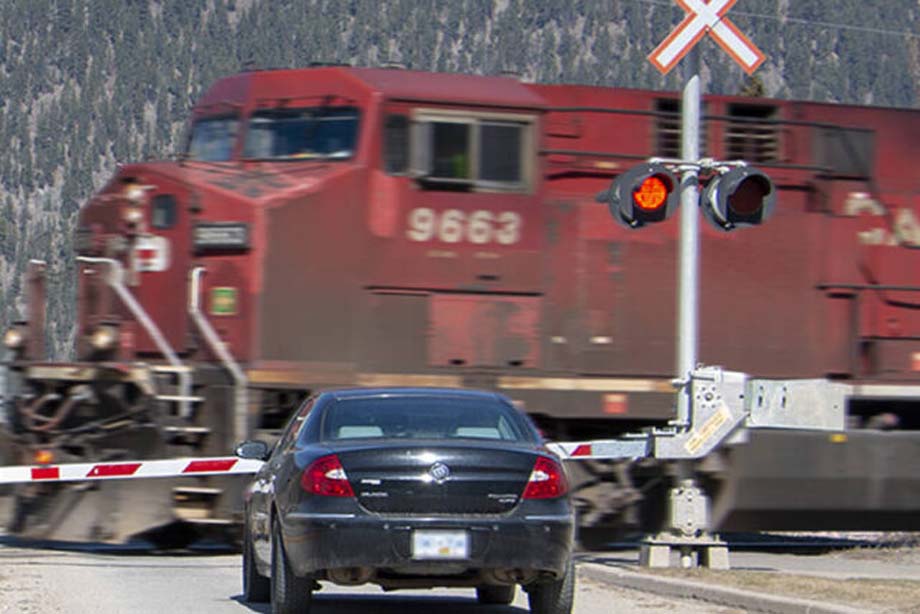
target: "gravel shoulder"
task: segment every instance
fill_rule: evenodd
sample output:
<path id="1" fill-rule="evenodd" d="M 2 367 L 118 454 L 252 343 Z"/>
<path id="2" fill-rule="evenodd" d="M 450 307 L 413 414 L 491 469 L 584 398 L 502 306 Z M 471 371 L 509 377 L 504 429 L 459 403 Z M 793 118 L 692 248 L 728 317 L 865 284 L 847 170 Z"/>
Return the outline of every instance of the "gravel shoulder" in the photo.
<path id="1" fill-rule="evenodd" d="M 636 571 L 662 577 L 671 577 L 762 593 L 810 600 L 822 603 L 859 608 L 874 612 L 899 613 L 915 613 L 920 611 L 920 580 L 890 580 L 855 578 L 833 578 L 810 575 L 779 573 L 770 571 L 735 570 L 721 571 L 703 569 L 659 569 L 653 570 L 637 568 Z"/>
<path id="2" fill-rule="evenodd" d="M 672 582 L 661 587 L 662 594 L 695 594 L 689 587 L 714 587 L 698 592 L 709 594 L 716 603 L 732 604 L 732 591 L 741 591 L 754 595 L 764 595 L 775 599 L 811 603 L 842 611 L 873 612 L 914 614 L 920 611 L 920 542 L 915 534 L 901 534 L 897 540 L 861 541 L 859 546 L 828 551 L 775 549 L 757 550 L 739 548 L 730 552 L 731 569 L 725 571 L 702 568 L 679 569 L 676 553 L 672 553 L 672 567 L 667 569 L 651 569 L 638 566 L 638 550 L 615 551 L 582 555 L 584 562 L 599 564 L 613 570 L 623 570 L 612 582 L 627 586 L 645 586 L 649 583 L 630 579 L 647 577 L 652 581 Z M 791 604 L 784 611 L 804 611 Z M 720 590 L 726 595 L 725 601 L 719 601 Z"/>

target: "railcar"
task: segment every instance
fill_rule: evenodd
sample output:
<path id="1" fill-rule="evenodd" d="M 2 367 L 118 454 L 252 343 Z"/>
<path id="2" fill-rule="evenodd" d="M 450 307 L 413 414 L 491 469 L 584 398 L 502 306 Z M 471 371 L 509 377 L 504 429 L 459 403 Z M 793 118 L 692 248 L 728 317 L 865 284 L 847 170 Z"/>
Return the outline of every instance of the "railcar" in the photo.
<path id="1" fill-rule="evenodd" d="M 239 73 L 216 82 L 193 107 L 185 150 L 173 160 L 124 164 L 80 210 L 76 232 L 78 340 L 74 362 L 49 362 L 44 354 L 44 264 L 36 261 L 29 270 L 29 317 L 7 331 L 6 464 L 227 454 L 235 441 L 274 434 L 306 394 L 329 386 L 440 386 L 494 389 L 510 396 L 555 440 L 597 439 L 667 423 L 674 418 L 677 220 L 631 230 L 617 225 L 596 198 L 618 174 L 649 157 L 677 158 L 680 144 L 680 100 L 677 93 L 521 82 L 513 78 L 335 66 Z M 769 174 L 779 192 L 774 214 L 763 226 L 730 233 L 702 226 L 700 360 L 765 378 L 830 378 L 850 383 L 847 433 L 750 432 L 697 464 L 698 476 L 712 499 L 714 529 L 916 528 L 920 484 L 911 469 L 920 445 L 920 181 L 910 164 L 920 138 L 920 111 L 727 96 L 704 97 L 701 152 L 720 160 L 744 160 Z M 11 531 L 33 536 L 110 541 L 138 538 L 183 541 L 239 521 L 239 479 L 213 478 L 17 486 L 11 505 Z M 654 530 L 661 523 L 671 465 L 651 459 L 634 462 L 570 462 L 585 543 L 625 530 Z"/>

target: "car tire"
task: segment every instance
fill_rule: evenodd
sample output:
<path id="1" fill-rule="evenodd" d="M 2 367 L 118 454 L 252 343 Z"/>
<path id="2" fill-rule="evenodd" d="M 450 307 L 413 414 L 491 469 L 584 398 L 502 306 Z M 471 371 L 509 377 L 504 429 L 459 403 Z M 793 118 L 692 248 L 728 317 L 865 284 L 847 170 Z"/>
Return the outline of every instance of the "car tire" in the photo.
<path id="1" fill-rule="evenodd" d="M 270 580 L 259 573 L 255 562 L 252 542 L 248 527 L 244 528 L 244 535 L 242 549 L 242 570 L 243 600 L 252 603 L 261 603 L 268 602 L 270 598 Z"/>
<path id="2" fill-rule="evenodd" d="M 489 605 L 508 605 L 513 602 L 515 594 L 516 585 L 485 585 L 476 588 L 477 599 L 480 604 Z"/>
<path id="3" fill-rule="evenodd" d="M 311 607 L 313 579 L 297 577 L 293 572 L 284 550 L 280 529 L 277 523 L 273 523 L 272 532 L 272 559 L 270 584 L 271 610 L 272 614 L 308 614 Z"/>
<path id="4" fill-rule="evenodd" d="M 530 612 L 534 614 L 570 614 L 573 609 L 575 577 L 574 563 L 570 560 L 567 564 L 563 576 L 553 581 L 537 583 L 528 587 Z"/>

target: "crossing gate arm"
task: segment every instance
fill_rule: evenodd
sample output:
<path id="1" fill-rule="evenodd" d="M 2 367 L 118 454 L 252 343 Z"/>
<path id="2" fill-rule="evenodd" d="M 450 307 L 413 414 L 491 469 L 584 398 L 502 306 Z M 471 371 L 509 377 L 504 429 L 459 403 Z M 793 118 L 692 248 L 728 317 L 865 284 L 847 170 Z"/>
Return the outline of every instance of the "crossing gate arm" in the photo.
<path id="1" fill-rule="evenodd" d="M 212 457 L 210 458 L 185 458 L 158 460 L 125 461 L 106 463 L 80 463 L 49 465 L 15 466 L 0 467 L 0 484 L 7 484 L 148 478 L 184 477 L 191 476 L 254 474 L 264 465 L 262 461 L 232 457 Z"/>

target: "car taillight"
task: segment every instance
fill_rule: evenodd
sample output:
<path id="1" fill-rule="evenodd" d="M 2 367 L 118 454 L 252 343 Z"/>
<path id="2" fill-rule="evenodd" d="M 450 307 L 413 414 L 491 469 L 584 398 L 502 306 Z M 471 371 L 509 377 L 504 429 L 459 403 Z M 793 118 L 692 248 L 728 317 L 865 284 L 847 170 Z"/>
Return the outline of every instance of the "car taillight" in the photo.
<path id="1" fill-rule="evenodd" d="M 313 462 L 305 469 L 301 478 L 301 486 L 306 492 L 322 496 L 353 497 L 354 493 L 339 459 L 334 454 L 319 458 Z"/>
<path id="2" fill-rule="evenodd" d="M 528 482 L 522 495 L 522 499 L 543 499 L 560 497 L 568 491 L 568 484 L 562 468 L 558 463 L 548 458 L 540 456 L 536 461 Z"/>

